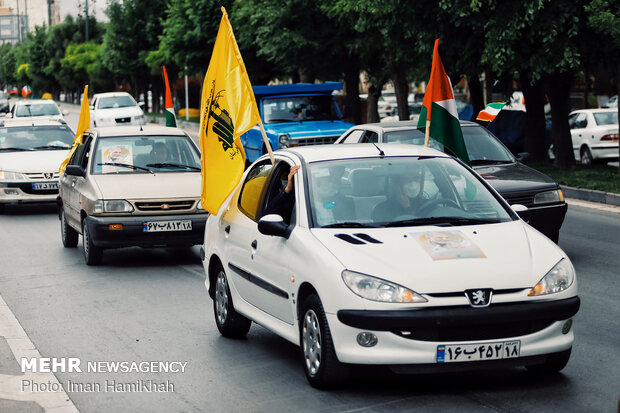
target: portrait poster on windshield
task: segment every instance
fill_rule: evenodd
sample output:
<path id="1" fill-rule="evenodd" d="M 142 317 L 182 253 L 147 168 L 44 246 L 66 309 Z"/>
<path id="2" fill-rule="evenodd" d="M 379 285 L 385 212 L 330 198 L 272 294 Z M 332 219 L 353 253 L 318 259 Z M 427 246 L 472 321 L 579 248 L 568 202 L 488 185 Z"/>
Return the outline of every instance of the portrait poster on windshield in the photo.
<path id="1" fill-rule="evenodd" d="M 486 258 L 486 256 L 478 246 L 460 231 L 428 231 L 424 232 L 411 234 L 431 257 L 434 260 L 442 260 L 471 258 Z"/>
<path id="2" fill-rule="evenodd" d="M 102 167 L 102 173 L 110 173 L 117 172 L 123 169 L 130 171 L 130 170 L 121 166 L 107 165 L 105 164 L 124 164 L 133 165 L 132 145 L 113 145 L 112 146 L 102 147 L 101 151 Z"/>

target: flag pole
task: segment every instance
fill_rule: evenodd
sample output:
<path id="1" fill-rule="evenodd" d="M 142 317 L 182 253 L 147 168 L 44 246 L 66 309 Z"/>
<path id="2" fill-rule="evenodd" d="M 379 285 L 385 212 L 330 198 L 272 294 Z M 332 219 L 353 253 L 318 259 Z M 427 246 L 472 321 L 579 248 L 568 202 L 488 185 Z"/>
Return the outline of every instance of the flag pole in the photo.
<path id="1" fill-rule="evenodd" d="M 269 140 L 266 135 L 266 132 L 263 125 L 262 120 L 259 124 L 260 130 L 266 147 L 269 154 L 272 165 L 276 162 L 275 161 L 272 148 Z"/>
<path id="2" fill-rule="evenodd" d="M 430 122 L 431 122 L 428 118 L 426 121 L 425 140 L 424 146 L 427 147 L 429 146 L 429 140 L 430 126 Z"/>

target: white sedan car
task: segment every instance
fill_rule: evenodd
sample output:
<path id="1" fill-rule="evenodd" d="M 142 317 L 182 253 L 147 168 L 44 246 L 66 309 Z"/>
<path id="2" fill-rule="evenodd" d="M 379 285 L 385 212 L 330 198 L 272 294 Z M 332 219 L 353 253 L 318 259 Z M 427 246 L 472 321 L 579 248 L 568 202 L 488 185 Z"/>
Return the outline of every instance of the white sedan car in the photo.
<path id="1" fill-rule="evenodd" d="M 584 109 L 572 112 L 569 116 L 569 124 L 571 135 L 574 154 L 575 158 L 580 160 L 581 164 L 590 165 L 596 161 L 610 162 L 618 159 L 619 155 L 618 144 L 619 140 L 618 113 L 617 109 Z"/>
<path id="2" fill-rule="evenodd" d="M 226 337 L 245 337 L 253 321 L 301 347 L 306 378 L 314 387 L 329 387 L 345 379 L 349 364 L 384 364 L 398 372 L 519 365 L 541 372 L 554 372 L 563 368 L 569 359 L 574 338 L 571 319 L 579 309 L 575 271 L 568 257 L 558 246 L 520 219 L 510 206 L 475 172 L 442 152 L 418 146 L 395 144 L 351 144 L 301 147 L 276 151 L 274 166 L 265 155 L 246 170 L 241 182 L 216 215 L 208 218 L 202 255 L 206 278 L 205 285 L 212 300 L 218 330 Z M 291 166 L 301 166 L 294 178 L 294 190 L 287 197 L 281 192 Z"/>
<path id="3" fill-rule="evenodd" d="M 145 125 L 145 116 L 142 109 L 130 94 L 123 92 L 108 92 L 94 95 L 90 107 L 90 116 L 94 127 L 118 126 L 133 125 Z"/>
<path id="4" fill-rule="evenodd" d="M 53 100 L 43 99 L 25 99 L 16 101 L 7 117 L 19 120 L 48 120 L 55 121 L 64 120 L 63 115 L 66 115 L 67 111 L 61 111 L 58 105 Z"/>

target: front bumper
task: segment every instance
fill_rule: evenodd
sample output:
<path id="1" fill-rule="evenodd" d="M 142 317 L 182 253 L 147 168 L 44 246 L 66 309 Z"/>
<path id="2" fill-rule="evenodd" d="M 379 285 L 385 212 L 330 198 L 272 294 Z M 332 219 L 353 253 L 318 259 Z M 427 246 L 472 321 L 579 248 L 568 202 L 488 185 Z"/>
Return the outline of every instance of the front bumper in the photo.
<path id="1" fill-rule="evenodd" d="M 557 204 L 542 206 L 529 206 L 527 211 L 519 213 L 520 217 L 527 222 L 533 227 L 544 234 L 550 237 L 559 231 L 564 220 L 567 210 L 567 203 L 560 203 L 562 204 Z"/>
<path id="2" fill-rule="evenodd" d="M 574 339 L 572 328 L 564 331 L 566 321 L 577 313 L 580 303 L 578 296 L 567 299 L 554 301 L 507 304 L 497 304 L 484 308 L 474 308 L 466 306 L 388 311 L 364 310 L 342 310 L 327 316 L 339 360 L 346 363 L 402 365 L 415 364 L 440 365 L 436 361 L 438 346 L 452 344 L 480 344 L 520 340 L 520 359 L 526 364 L 526 359 L 570 349 Z M 366 348 L 357 344 L 357 334 L 368 330 L 378 336 L 377 346 Z"/>
<path id="3" fill-rule="evenodd" d="M 29 182 L 6 182 L 0 183 L 0 203 L 8 204 L 31 203 L 35 203 L 39 202 L 44 203 L 51 202 L 55 202 L 59 192 L 58 189 L 53 189 L 37 190 L 33 188 L 33 184 L 57 184 L 57 180 L 50 181 L 42 180 L 43 181 Z"/>
<path id="4" fill-rule="evenodd" d="M 104 248 L 117 248 L 134 246 L 147 247 L 189 246 L 203 244 L 205 224 L 208 214 L 167 215 L 149 216 L 130 216 L 106 217 L 88 216 L 86 220 L 93 242 L 96 246 Z M 143 232 L 144 222 L 171 221 L 178 220 L 191 220 L 193 229 L 184 231 Z M 112 224 L 121 224 L 123 229 L 113 230 L 108 227 Z"/>

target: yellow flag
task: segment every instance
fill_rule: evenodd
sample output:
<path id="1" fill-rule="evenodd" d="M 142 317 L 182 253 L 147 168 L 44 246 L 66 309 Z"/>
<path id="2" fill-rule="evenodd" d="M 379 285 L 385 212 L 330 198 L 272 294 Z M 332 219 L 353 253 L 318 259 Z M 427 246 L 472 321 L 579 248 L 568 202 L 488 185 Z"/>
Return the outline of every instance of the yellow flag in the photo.
<path id="1" fill-rule="evenodd" d="M 240 139 L 241 135 L 261 121 L 251 85 L 225 9 L 221 7 L 223 14 L 202 91 L 200 133 L 199 137 L 201 150 L 202 182 L 201 200 L 203 207 L 209 212 L 217 216 L 220 207 L 239 182 L 245 168 L 245 154 Z"/>
<path id="2" fill-rule="evenodd" d="M 78 145 L 82 144 L 84 140 L 82 140 L 84 131 L 90 127 L 90 114 L 89 110 L 88 89 L 88 85 L 85 85 L 80 112 L 80 114 L 75 136 L 72 147 L 68 154 L 66 158 L 61 164 L 59 168 L 59 173 L 63 173 L 66 167 L 74 153 Z"/>

